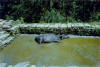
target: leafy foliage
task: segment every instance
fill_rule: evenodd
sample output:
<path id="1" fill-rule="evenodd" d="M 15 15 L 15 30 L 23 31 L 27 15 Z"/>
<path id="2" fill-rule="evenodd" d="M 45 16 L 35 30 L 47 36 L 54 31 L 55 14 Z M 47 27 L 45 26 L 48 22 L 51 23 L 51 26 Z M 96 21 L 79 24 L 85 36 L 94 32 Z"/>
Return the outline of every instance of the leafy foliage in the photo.
<path id="1" fill-rule="evenodd" d="M 44 14 L 45 15 L 41 16 L 41 20 L 44 21 L 49 22 L 47 23 L 52 22 L 61 22 L 65 21 L 65 17 L 61 15 L 62 14 L 54 9 L 53 9 L 50 11 L 47 10 Z"/>
<path id="2" fill-rule="evenodd" d="M 5 11 L 5 14 L 7 14 L 7 16 L 13 16 L 10 18 L 16 19 L 14 20 L 21 18 L 19 17 L 23 17 L 26 22 L 36 22 L 36 23 L 40 21 L 51 22 L 62 22 L 67 21 L 71 22 L 80 21 L 96 21 L 100 20 L 100 1 L 93 0 L 83 1 L 85 0 L 81 1 L 73 0 L 74 1 L 66 0 L 46 0 L 48 1 L 44 0 L 16 0 L 12 3 L 8 3 L 7 5 L 9 6 L 4 9 L 9 9 Z"/>

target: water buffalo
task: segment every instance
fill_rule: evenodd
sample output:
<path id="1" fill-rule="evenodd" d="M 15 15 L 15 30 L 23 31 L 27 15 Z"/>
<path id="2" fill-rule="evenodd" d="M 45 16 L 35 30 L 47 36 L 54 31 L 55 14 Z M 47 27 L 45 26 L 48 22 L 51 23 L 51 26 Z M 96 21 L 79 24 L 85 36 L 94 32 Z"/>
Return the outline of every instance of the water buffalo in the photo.
<path id="1" fill-rule="evenodd" d="M 54 42 L 59 43 L 61 41 L 59 40 L 65 39 L 70 37 L 63 35 L 48 34 L 41 34 L 35 38 L 35 41 L 40 44 L 43 43 L 49 43 Z"/>

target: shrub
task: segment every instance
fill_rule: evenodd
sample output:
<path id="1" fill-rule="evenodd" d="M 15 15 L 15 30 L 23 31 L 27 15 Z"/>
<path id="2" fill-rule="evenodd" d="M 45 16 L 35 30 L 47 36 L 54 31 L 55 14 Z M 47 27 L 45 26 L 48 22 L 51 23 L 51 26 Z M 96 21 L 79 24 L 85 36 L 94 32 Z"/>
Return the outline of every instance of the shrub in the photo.
<path id="1" fill-rule="evenodd" d="M 24 23 L 24 19 L 25 18 L 21 17 L 20 18 L 21 23 Z"/>
<path id="2" fill-rule="evenodd" d="M 41 20 L 44 21 L 49 22 L 47 23 L 52 22 L 50 23 L 54 22 L 58 22 L 56 23 L 60 22 L 64 22 L 66 19 L 62 14 L 54 9 L 51 9 L 51 11 L 47 10 L 44 14 L 44 15 L 41 16 Z"/>

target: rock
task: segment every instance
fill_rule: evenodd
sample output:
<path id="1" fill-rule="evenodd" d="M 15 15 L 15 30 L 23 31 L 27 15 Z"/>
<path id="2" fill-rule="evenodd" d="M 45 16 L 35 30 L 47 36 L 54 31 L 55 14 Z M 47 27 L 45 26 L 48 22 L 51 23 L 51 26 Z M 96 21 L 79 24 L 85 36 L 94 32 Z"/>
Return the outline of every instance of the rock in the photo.
<path id="1" fill-rule="evenodd" d="M 0 31 L 0 34 L 4 34 L 6 32 L 4 31 Z"/>
<path id="2" fill-rule="evenodd" d="M 0 39 L 2 39 L 2 40 L 8 37 L 10 35 L 8 34 L 0 34 Z M 2 33 L 3 33 L 3 32 L 2 31 Z"/>
<path id="3" fill-rule="evenodd" d="M 10 67 L 14 67 L 11 65 L 7 66 Z"/>
<path id="4" fill-rule="evenodd" d="M 9 31 L 14 31 L 18 30 L 19 26 L 15 26 L 11 28 L 10 27 Z"/>
<path id="5" fill-rule="evenodd" d="M 100 38 L 100 36 L 86 36 L 74 35 L 66 35 L 70 38 Z"/>
<path id="6" fill-rule="evenodd" d="M 15 20 L 9 20 L 9 22 L 13 22 Z"/>
<path id="7" fill-rule="evenodd" d="M 10 21 L 4 20 L 0 22 L 0 27 L 5 27 L 12 26 L 13 22 L 13 20 L 8 20 Z"/>
<path id="8" fill-rule="evenodd" d="M 0 47 L 1 46 L 3 47 L 8 46 L 6 44 L 10 43 L 12 39 L 13 41 L 14 37 L 9 37 L 5 40 L 1 41 Z"/>
<path id="9" fill-rule="evenodd" d="M 2 31 L 2 28 L 0 28 L 0 31 Z"/>
<path id="10" fill-rule="evenodd" d="M 20 63 L 19 63 L 13 66 L 14 67 L 29 67 L 30 63 L 31 62 L 22 62 Z"/>
<path id="11" fill-rule="evenodd" d="M 19 26 L 15 26 L 13 27 L 5 30 L 9 33 L 10 33 L 10 35 L 20 34 L 18 33 L 20 33 Z"/>
<path id="12" fill-rule="evenodd" d="M 0 25 L 1 27 L 4 23 L 5 22 L 0 22 Z"/>
<path id="13" fill-rule="evenodd" d="M 9 22 L 5 22 L 4 25 L 11 26 L 12 26 L 13 22 L 11 21 L 7 21 Z"/>
<path id="14" fill-rule="evenodd" d="M 0 22 L 4 21 L 2 20 L 4 19 L 0 19 Z"/>
<path id="15" fill-rule="evenodd" d="M 6 20 L 2 20 L 4 21 L 0 22 L 1 26 L 2 25 L 8 21 Z"/>
<path id="16" fill-rule="evenodd" d="M 7 29 L 11 28 L 11 26 L 5 25 L 2 26 L 3 29 Z"/>
<path id="17" fill-rule="evenodd" d="M 7 67 L 7 63 L 0 63 L 0 67 Z"/>
<path id="18" fill-rule="evenodd" d="M 21 22 L 18 18 L 16 21 L 17 22 L 20 24 L 21 24 Z"/>

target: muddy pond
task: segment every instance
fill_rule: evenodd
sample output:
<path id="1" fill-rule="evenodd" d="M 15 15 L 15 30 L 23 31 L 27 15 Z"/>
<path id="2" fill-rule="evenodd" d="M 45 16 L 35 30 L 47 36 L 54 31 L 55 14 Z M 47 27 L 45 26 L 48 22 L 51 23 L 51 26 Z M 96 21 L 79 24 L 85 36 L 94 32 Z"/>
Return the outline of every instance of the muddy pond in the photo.
<path id="1" fill-rule="evenodd" d="M 85 66 L 83 65 L 88 66 L 92 66 L 96 65 L 100 63 L 100 38 L 71 38 L 63 40 L 59 43 L 49 43 L 40 45 L 35 42 L 34 40 L 34 36 L 30 35 L 23 35 L 19 36 L 14 40 L 6 47 L 1 51 L 0 52 L 0 62 L 5 62 L 9 64 L 15 64 L 19 62 L 29 61 L 31 64 L 36 65 L 38 64 L 54 66 L 67 66 L 72 65 Z"/>

